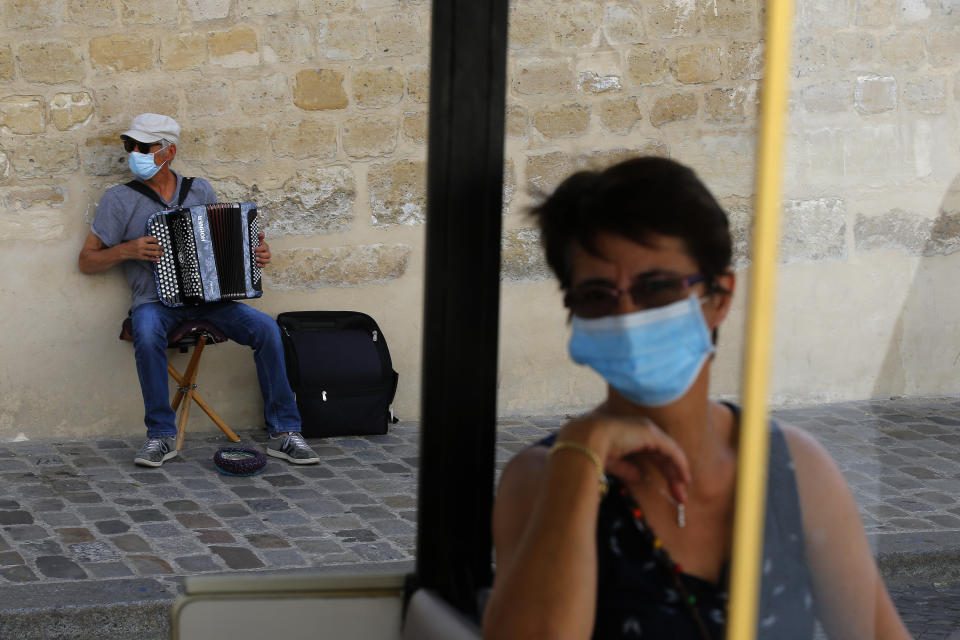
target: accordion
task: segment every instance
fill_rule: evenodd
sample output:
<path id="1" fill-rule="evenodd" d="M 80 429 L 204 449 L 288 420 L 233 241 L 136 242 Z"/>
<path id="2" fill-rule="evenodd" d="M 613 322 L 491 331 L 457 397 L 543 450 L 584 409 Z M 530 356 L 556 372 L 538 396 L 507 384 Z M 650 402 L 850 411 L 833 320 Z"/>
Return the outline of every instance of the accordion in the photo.
<path id="1" fill-rule="evenodd" d="M 160 262 L 154 263 L 154 273 L 158 297 L 163 304 L 172 308 L 218 301 L 260 297 L 262 293 L 261 273 L 253 250 L 259 243 L 259 224 L 256 205 L 252 203 L 216 203 L 161 211 L 151 216 L 147 222 L 146 235 L 156 237 L 163 251 Z"/>

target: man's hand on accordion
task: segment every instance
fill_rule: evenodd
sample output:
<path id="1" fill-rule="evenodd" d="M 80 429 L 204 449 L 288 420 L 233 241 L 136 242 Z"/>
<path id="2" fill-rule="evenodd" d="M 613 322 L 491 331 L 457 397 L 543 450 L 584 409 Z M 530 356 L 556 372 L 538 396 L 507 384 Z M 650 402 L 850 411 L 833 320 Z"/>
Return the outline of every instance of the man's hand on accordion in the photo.
<path id="1" fill-rule="evenodd" d="M 158 262 L 162 256 L 163 250 L 156 238 L 151 236 L 144 236 L 130 241 L 127 243 L 132 254 L 130 258 L 155 262 Z"/>
<path id="2" fill-rule="evenodd" d="M 253 249 L 255 255 L 257 260 L 258 266 L 262 268 L 271 262 L 271 252 L 269 246 L 264 240 L 265 236 L 263 232 L 260 232 L 258 237 L 259 241 L 259 245 Z"/>

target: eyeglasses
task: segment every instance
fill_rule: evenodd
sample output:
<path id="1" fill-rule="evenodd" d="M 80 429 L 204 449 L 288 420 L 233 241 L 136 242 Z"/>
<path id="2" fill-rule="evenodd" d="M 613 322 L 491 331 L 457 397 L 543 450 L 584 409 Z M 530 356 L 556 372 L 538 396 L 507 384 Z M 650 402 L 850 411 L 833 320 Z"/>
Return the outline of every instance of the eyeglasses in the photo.
<path id="1" fill-rule="evenodd" d="M 689 288 L 698 283 L 706 280 L 702 274 L 696 274 L 684 277 L 674 277 L 662 274 L 651 274 L 640 278 L 625 291 L 612 286 L 604 281 L 587 281 L 570 290 L 564 298 L 564 304 L 575 315 L 582 318 L 597 318 L 616 314 L 620 307 L 620 297 L 625 294 L 629 295 L 634 305 L 642 309 L 647 309 L 665 306 L 681 299 Z"/>
<path id="2" fill-rule="evenodd" d="M 160 145 L 162 149 L 170 145 L 163 140 L 146 143 L 137 141 L 130 138 L 123 138 L 123 143 L 124 149 L 128 154 L 136 150 L 141 153 L 147 154 L 151 153 L 150 149 L 155 146 Z"/>

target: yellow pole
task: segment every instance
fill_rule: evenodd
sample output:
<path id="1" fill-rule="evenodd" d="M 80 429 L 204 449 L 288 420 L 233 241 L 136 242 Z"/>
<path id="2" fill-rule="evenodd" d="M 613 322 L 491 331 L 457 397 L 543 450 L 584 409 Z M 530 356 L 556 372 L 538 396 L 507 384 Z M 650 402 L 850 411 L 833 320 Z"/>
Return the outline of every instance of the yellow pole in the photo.
<path id="1" fill-rule="evenodd" d="M 779 208 L 781 199 L 783 150 L 787 105 L 793 0 L 767 0 L 766 49 L 761 102 L 761 119 L 756 161 L 756 200 L 753 239 L 743 383 L 743 409 L 740 434 L 731 576 L 731 594 L 727 635 L 728 640 L 752 640 L 756 633 L 761 555 L 762 551 L 768 451 L 767 406 L 770 352 L 772 334 L 779 231 Z"/>

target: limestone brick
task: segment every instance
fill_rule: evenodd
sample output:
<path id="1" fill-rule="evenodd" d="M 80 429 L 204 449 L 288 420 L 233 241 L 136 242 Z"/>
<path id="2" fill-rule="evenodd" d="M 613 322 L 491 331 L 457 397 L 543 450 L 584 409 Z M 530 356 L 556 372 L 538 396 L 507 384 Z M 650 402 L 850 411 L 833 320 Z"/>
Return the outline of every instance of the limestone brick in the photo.
<path id="1" fill-rule="evenodd" d="M 866 215 L 858 212 L 854 225 L 854 240 L 857 253 L 894 248 L 903 250 L 906 254 L 915 256 L 928 255 L 931 248 L 930 236 L 932 221 L 928 218 L 896 208 L 879 215 Z"/>
<path id="2" fill-rule="evenodd" d="M 609 75 L 601 76 L 594 72 L 589 71 L 580 73 L 578 79 L 578 89 L 582 92 L 597 93 L 618 92 L 622 87 L 620 76 L 614 75 Z"/>
<path id="3" fill-rule="evenodd" d="M 507 135 L 513 137 L 525 137 L 527 134 L 527 128 L 530 117 L 528 112 L 524 107 L 515 104 L 507 106 L 506 115 L 505 127 Z"/>
<path id="4" fill-rule="evenodd" d="M 370 56 L 373 50 L 373 34 L 369 20 L 351 17 L 336 17 L 318 21 L 317 27 L 318 33 L 317 37 L 321 56 L 331 60 L 341 61 L 362 59 Z"/>
<path id="5" fill-rule="evenodd" d="M 716 81 L 721 75 L 722 52 L 720 47 L 709 45 L 694 45 L 680 48 L 677 53 L 675 72 L 677 80 L 683 83 L 707 83 Z"/>
<path id="6" fill-rule="evenodd" d="M 265 277 L 272 288 L 279 290 L 306 290 L 327 287 L 353 287 L 388 282 L 403 277 L 413 250 L 412 246 L 404 244 L 376 244 L 372 245 L 331 247 L 327 248 L 297 248 L 278 251 Z"/>
<path id="7" fill-rule="evenodd" d="M 793 66 L 798 77 L 805 77 L 817 74 L 825 70 L 829 63 L 828 47 L 821 37 L 815 38 L 799 38 L 796 43 L 794 54 L 794 61 Z"/>
<path id="8" fill-rule="evenodd" d="M 821 113 L 835 113 L 845 111 L 851 106 L 853 97 L 853 84 L 847 81 L 826 81 L 805 87 L 800 92 L 800 99 L 804 107 L 808 112 Z"/>
<path id="9" fill-rule="evenodd" d="M 83 65 L 81 55 L 72 47 L 68 43 L 55 41 L 46 42 L 27 42 L 18 47 L 17 54 L 22 78 L 26 81 L 53 84 L 67 82 L 80 82 L 84 75 Z"/>
<path id="10" fill-rule="evenodd" d="M 736 41 L 727 46 L 725 58 L 726 63 L 723 74 L 728 80 L 738 80 L 742 79 L 759 80 L 762 75 L 763 53 L 763 44 L 758 42 Z"/>
<path id="11" fill-rule="evenodd" d="M 893 110 L 897 105 L 897 83 L 894 77 L 869 76 L 862 76 L 857 78 L 854 94 L 856 109 L 865 114 L 875 114 Z"/>
<path id="12" fill-rule="evenodd" d="M 333 110 L 346 108 L 348 102 L 347 96 L 343 88 L 343 74 L 329 69 L 306 69 L 298 72 L 295 81 L 293 96 L 294 104 L 304 110 Z"/>
<path id="13" fill-rule="evenodd" d="M 201 22 L 211 20 L 222 19 L 228 17 L 230 8 L 231 0 L 185 0 L 185 4 L 194 22 Z"/>
<path id="14" fill-rule="evenodd" d="M 512 201 L 516 191 L 516 186 L 515 166 L 512 160 L 506 160 L 504 164 L 503 181 L 503 193 L 502 197 L 503 213 L 505 217 L 509 212 L 509 206 Z"/>
<path id="15" fill-rule="evenodd" d="M 513 76 L 513 89 L 522 95 L 560 95 L 572 92 L 574 75 L 568 58 L 551 58 L 547 59 L 533 58 L 519 60 L 516 64 Z"/>
<path id="16" fill-rule="evenodd" d="M 527 180 L 527 191 L 531 193 L 550 193 L 568 176 L 577 170 L 601 170 L 627 159 L 643 155 L 668 156 L 667 149 L 661 142 L 649 141 L 641 144 L 631 144 L 629 148 L 617 148 L 578 155 L 571 155 L 564 152 L 552 152 L 540 155 L 527 156 L 525 172 Z"/>
<path id="17" fill-rule="evenodd" d="M 656 99 L 651 110 L 650 121 L 654 126 L 659 127 L 668 123 L 694 118 L 698 112 L 698 106 L 696 96 L 692 94 L 682 93 L 675 93 L 662 96 Z"/>
<path id="18" fill-rule="evenodd" d="M 703 33 L 727 38 L 731 36 L 753 32 L 760 34 L 757 18 L 759 14 L 756 10 L 752 0 L 715 0 L 706 2 L 697 3 Z"/>
<path id="19" fill-rule="evenodd" d="M 610 99 L 601 103 L 597 107 L 601 123 L 610 132 L 623 135 L 629 133 L 636 123 L 640 121 L 642 116 L 636 97 Z"/>
<path id="20" fill-rule="evenodd" d="M 10 81 L 14 79 L 15 69 L 13 55 L 11 49 L 8 45 L 0 46 L 0 81 Z"/>
<path id="21" fill-rule="evenodd" d="M 93 111 L 93 98 L 88 92 L 76 92 L 74 93 L 57 93 L 50 103 L 50 117 L 58 130 L 65 131 L 76 129 L 90 121 Z"/>
<path id="22" fill-rule="evenodd" d="M 262 124 L 243 125 L 217 128 L 214 135 L 217 162 L 237 162 L 248 163 L 260 160 L 264 157 L 266 149 L 265 141 L 269 139 L 267 126 Z"/>
<path id="23" fill-rule="evenodd" d="M 873 68 L 877 57 L 878 46 L 876 37 L 868 32 L 856 31 L 854 32 L 840 32 L 833 34 L 830 39 L 831 43 L 830 54 L 836 68 L 846 70 Z"/>
<path id="24" fill-rule="evenodd" d="M 880 43 L 880 50 L 883 57 L 886 62 L 895 66 L 914 68 L 920 65 L 925 58 L 925 45 L 923 36 L 920 31 L 910 30 L 912 31 L 898 31 L 882 39 Z"/>
<path id="25" fill-rule="evenodd" d="M 637 47 L 629 51 L 626 58 L 627 68 L 627 76 L 635 86 L 657 84 L 663 81 L 667 73 L 668 64 L 665 51 L 661 49 L 654 49 L 647 47 Z"/>
<path id="26" fill-rule="evenodd" d="M 166 37 L 161 40 L 161 65 L 166 70 L 181 70 L 201 67 L 207 60 L 207 38 L 205 34 L 189 32 Z"/>
<path id="27" fill-rule="evenodd" d="M 235 82 L 235 92 L 237 103 L 241 111 L 247 115 L 260 116 L 271 114 L 279 114 L 290 103 L 290 91 L 287 77 L 281 73 L 273 73 L 256 79 L 248 80 L 239 80 Z"/>
<path id="28" fill-rule="evenodd" d="M 538 229 L 509 229 L 503 234 L 501 250 L 501 279 L 513 282 L 547 280 L 553 278 L 553 274 L 546 261 Z"/>
<path id="29" fill-rule="evenodd" d="M 875 179 L 875 183 L 885 183 L 893 176 L 903 175 L 904 159 L 903 140 L 898 126 L 891 124 L 880 124 L 878 125 L 847 129 L 843 135 L 843 159 L 844 175 L 854 180 L 861 180 L 870 183 L 870 179 Z"/>
<path id="30" fill-rule="evenodd" d="M 892 24 L 896 11 L 897 0 L 856 0 L 855 22 L 858 26 L 873 27 L 884 27 Z"/>
<path id="31" fill-rule="evenodd" d="M 612 45 L 626 45 L 639 44 L 646 41 L 646 35 L 641 15 L 638 9 L 632 7 L 613 4 L 608 4 L 603 6 L 602 32 L 607 42 Z"/>
<path id="32" fill-rule="evenodd" d="M 404 82 L 403 74 L 391 67 L 384 68 L 365 68 L 354 73 L 352 80 L 352 98 L 360 107 L 377 108 L 396 104 L 403 98 Z"/>
<path id="33" fill-rule="evenodd" d="M 96 86 L 92 89 L 96 115 L 99 123 L 103 125 L 119 125 L 122 121 L 125 125 L 128 117 L 127 106 L 124 93 L 116 83 L 100 86 Z"/>
<path id="34" fill-rule="evenodd" d="M 147 90 L 132 89 L 125 92 L 126 107 L 129 116 L 147 112 L 166 114 L 176 119 L 180 117 L 180 99 L 177 86 L 170 83 L 153 85 Z"/>
<path id="35" fill-rule="evenodd" d="M 260 190 L 254 185 L 243 199 L 254 199 L 265 215 L 266 228 L 271 236 L 284 235 L 312 235 L 343 232 L 349 229 L 354 216 L 353 212 L 356 200 L 356 187 L 353 175 L 349 168 L 344 166 L 303 169 L 284 183 L 280 189 Z"/>
<path id="36" fill-rule="evenodd" d="M 746 122 L 748 115 L 753 116 L 755 112 L 757 97 L 756 85 L 749 86 L 711 90 L 705 94 L 705 101 L 704 108 L 706 120 L 722 124 Z"/>
<path id="37" fill-rule="evenodd" d="M 700 13 L 696 8 L 696 2 L 689 0 L 664 0 L 648 7 L 648 24 L 652 32 L 658 35 L 666 37 L 689 36 L 695 35 L 699 30 L 699 21 Z"/>
<path id="38" fill-rule="evenodd" d="M 0 185 L 8 183 L 10 178 L 11 173 L 10 169 L 11 165 L 8 155 L 0 148 Z"/>
<path id="39" fill-rule="evenodd" d="M 960 72 L 954 75 L 953 83 L 954 85 L 954 99 L 960 104 Z"/>
<path id="40" fill-rule="evenodd" d="M 404 56 L 428 53 L 428 35 L 424 30 L 418 14 L 413 14 L 402 14 L 377 17 L 374 22 L 376 37 L 376 51 L 378 56 Z"/>
<path id="41" fill-rule="evenodd" d="M 944 76 L 930 76 L 926 77 L 915 77 L 907 80 L 903 86 L 902 95 L 903 106 L 913 111 L 926 114 L 937 114 L 944 113 L 947 108 L 947 101 L 948 79 Z"/>
<path id="42" fill-rule="evenodd" d="M 356 9 L 361 12 L 368 12 L 378 10 L 398 9 L 400 4 L 400 0 L 354 0 Z"/>
<path id="43" fill-rule="evenodd" d="M 426 196 L 426 165 L 423 161 L 399 160 L 371 166 L 368 176 L 368 189 L 372 215 L 371 219 L 374 227 L 387 227 L 397 225 L 413 226 L 422 224 L 425 220 Z"/>
<path id="44" fill-rule="evenodd" d="M 106 72 L 141 71 L 150 69 L 154 66 L 156 46 L 154 39 L 135 35 L 114 34 L 91 39 L 89 44 L 90 60 L 95 69 Z"/>
<path id="45" fill-rule="evenodd" d="M 2 23 L 5 28 L 12 29 L 35 29 L 53 26 L 56 22 L 59 9 L 59 3 L 43 0 L 6 0 L 3 5 Z"/>
<path id="46" fill-rule="evenodd" d="M 549 19 L 553 34 L 553 39 L 558 46 L 580 49 L 587 47 L 595 47 L 599 41 L 599 33 L 597 26 L 603 21 L 600 7 L 577 3 L 555 3 L 551 11 L 541 16 L 545 23 Z"/>
<path id="47" fill-rule="evenodd" d="M 547 139 L 580 136 L 587 131 L 590 121 L 590 109 L 587 105 L 577 103 L 571 104 L 548 105 L 535 110 L 533 114 L 533 125 Z"/>
<path id="48" fill-rule="evenodd" d="M 815 262 L 844 259 L 847 255 L 846 238 L 846 207 L 844 201 L 836 198 L 823 198 L 819 199 L 787 201 L 784 205 L 783 216 L 783 232 L 781 238 L 781 261 L 786 264 L 805 262 Z"/>
<path id="49" fill-rule="evenodd" d="M 260 16 L 274 16 L 279 15 L 292 14 L 296 12 L 298 7 L 298 0 L 237 0 L 237 12 L 240 17 L 244 19 Z"/>
<path id="50" fill-rule="evenodd" d="M 399 127 L 397 119 L 392 117 L 379 117 L 372 116 L 350 118 L 343 123 L 342 130 L 342 142 L 344 151 L 349 157 L 355 159 L 390 155 L 396 149 Z"/>
<path id="51" fill-rule="evenodd" d="M 542 7 L 528 4 L 511 3 L 509 11 L 509 33 L 508 44 L 509 48 L 517 50 L 540 48 L 548 46 L 550 35 L 548 29 L 544 28 L 544 12 Z"/>
<path id="52" fill-rule="evenodd" d="M 122 22 L 126 24 L 176 24 L 178 20 L 178 3 L 167 0 L 120 0 Z"/>
<path id="53" fill-rule="evenodd" d="M 954 65 L 960 61 L 960 49 L 957 45 L 960 40 L 960 28 L 954 28 L 950 29 L 941 29 L 934 31 L 929 34 L 928 46 L 928 58 L 931 65 L 938 67 Z"/>
<path id="54" fill-rule="evenodd" d="M 283 62 L 304 62 L 315 58 L 314 43 L 309 28 L 305 25 L 294 23 L 269 25 L 264 29 L 262 46 L 264 61 L 268 63 Z"/>
<path id="55" fill-rule="evenodd" d="M 246 27 L 239 27 L 226 31 L 209 33 L 207 42 L 210 61 L 214 64 L 230 68 L 236 68 L 254 66 L 260 63 L 257 35 L 253 29 Z"/>
<path id="56" fill-rule="evenodd" d="M 905 23 L 912 23 L 925 21 L 931 17 L 932 13 L 931 6 L 937 0 L 899 0 L 899 21 Z"/>
<path id="57" fill-rule="evenodd" d="M 66 22 L 94 27 L 104 27 L 113 25 L 116 21 L 116 15 L 113 0 L 65 0 L 65 12 Z"/>
<path id="58" fill-rule="evenodd" d="M 945 16 L 955 16 L 960 14 L 960 0 L 940 0 L 941 13 Z"/>
<path id="59" fill-rule="evenodd" d="M 14 169 L 17 175 L 22 178 L 46 178 L 52 176 L 72 173 L 79 167 L 79 161 L 76 145 L 54 138 L 39 137 L 24 140 L 19 148 L 14 149 L 13 158 Z"/>
<path id="60" fill-rule="evenodd" d="M 425 67 L 412 67 L 407 70 L 406 77 L 406 90 L 408 95 L 413 102 L 421 104 L 425 104 L 429 103 L 429 69 Z"/>
<path id="61" fill-rule="evenodd" d="M 44 242 L 64 239 L 67 219 L 62 208 L 66 201 L 65 191 L 62 187 L 44 186 L 41 187 L 12 187 L 0 190 L 0 222 L 3 226 L 5 240 L 11 240 L 31 242 Z"/>
<path id="62" fill-rule="evenodd" d="M 401 130 L 405 137 L 417 144 L 421 145 L 426 142 L 428 129 L 428 114 L 423 110 L 418 112 L 404 112 L 402 117 L 401 126 Z"/>
<path id="63" fill-rule="evenodd" d="M 0 126 L 4 131 L 16 134 L 35 134 L 42 133 L 45 127 L 44 108 L 43 98 L 39 96 L 10 96 L 0 98 Z"/>
<path id="64" fill-rule="evenodd" d="M 234 108 L 235 102 L 231 85 L 222 79 L 207 77 L 203 77 L 190 80 L 184 83 L 183 88 L 187 116 L 191 119 L 208 116 L 220 116 L 230 112 Z"/>
<path id="65" fill-rule="evenodd" d="M 838 2 L 834 0 L 805 0 L 796 5 L 796 27 L 802 34 L 820 29 L 829 29 L 833 32 L 850 26 L 852 18 L 849 2 Z"/>
<path id="66" fill-rule="evenodd" d="M 80 154 L 81 164 L 84 170 L 88 175 L 99 176 L 109 176 L 124 173 L 128 167 L 128 157 L 121 144 L 118 133 L 89 137 L 80 148 Z"/>
<path id="67" fill-rule="evenodd" d="M 337 128 L 332 122 L 302 121 L 278 126 L 273 129 L 271 137 L 271 146 L 275 155 L 282 157 L 292 157 L 298 159 L 312 159 L 331 160 L 337 155 Z"/>
<path id="68" fill-rule="evenodd" d="M 298 0 L 298 14 L 308 16 L 316 16 L 334 12 L 343 12 L 348 11 L 354 7 L 354 0 Z"/>

